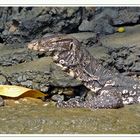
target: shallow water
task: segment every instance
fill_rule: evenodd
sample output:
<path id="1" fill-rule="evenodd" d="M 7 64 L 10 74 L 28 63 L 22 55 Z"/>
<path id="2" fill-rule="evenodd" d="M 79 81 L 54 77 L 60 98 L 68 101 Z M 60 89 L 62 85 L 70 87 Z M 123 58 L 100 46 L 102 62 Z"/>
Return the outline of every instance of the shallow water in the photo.
<path id="1" fill-rule="evenodd" d="M 0 108 L 0 133 L 3 134 L 122 134 L 126 133 L 129 134 L 140 133 L 140 105 L 130 105 L 120 109 L 108 109 L 92 110 L 79 108 L 69 109 L 56 108 L 54 104 L 50 103 L 49 104 L 37 99 L 23 98 L 25 99 L 20 99 L 19 101 L 7 100 L 6 102 L 6 106 Z"/>

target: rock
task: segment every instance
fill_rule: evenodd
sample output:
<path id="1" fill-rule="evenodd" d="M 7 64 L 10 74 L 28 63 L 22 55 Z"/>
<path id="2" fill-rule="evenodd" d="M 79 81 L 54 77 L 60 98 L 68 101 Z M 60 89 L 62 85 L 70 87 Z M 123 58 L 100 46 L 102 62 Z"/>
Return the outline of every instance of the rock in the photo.
<path id="1" fill-rule="evenodd" d="M 30 88 L 37 89 L 45 93 L 51 92 L 49 88 L 50 86 L 53 87 L 61 87 L 62 89 L 66 87 L 71 87 L 73 88 L 78 86 L 82 83 L 69 76 L 64 72 L 62 71 L 60 67 L 56 66 L 52 61 L 51 57 L 45 57 L 43 56 L 45 55 L 39 56 L 39 54 L 33 52 L 29 52 L 25 49 L 21 48 L 16 49 L 12 48 L 12 47 L 7 50 L 8 49 L 3 49 L 3 47 L 0 48 L 0 49 L 3 53 L 0 54 L 1 58 L 1 63 L 0 70 L 2 74 L 7 76 L 7 78 L 6 80 L 4 76 L 0 77 L 1 79 L 1 84 L 4 84 L 8 82 L 6 81 L 7 79 L 9 83 L 14 85 L 18 85 Z M 73 94 L 72 90 L 63 90 L 64 92 L 64 94 Z M 6 60 L 8 61 L 3 61 Z"/>
<path id="2" fill-rule="evenodd" d="M 75 38 L 80 42 L 83 42 L 91 38 L 96 41 L 97 34 L 92 32 L 79 32 L 81 33 L 76 33 L 66 34 L 68 37 L 72 37 L 71 36 Z"/>
<path id="3" fill-rule="evenodd" d="M 67 73 L 63 72 L 60 67 L 55 65 L 52 61 L 51 57 L 46 57 L 44 53 L 41 57 L 38 53 L 32 52 L 28 52 L 26 49 L 22 48 L 15 48 L 11 47 L 7 50 L 8 45 L 4 46 L 3 45 L 0 49 L 3 53 L 0 54 L 1 58 L 1 64 L 0 69 L 2 74 L 6 76 L 6 80 L 4 76 L 0 77 L 1 81 L 1 84 L 6 84 L 8 80 L 8 84 L 17 85 L 26 87 L 39 90 L 45 93 L 49 94 L 49 96 L 56 95 L 64 95 L 64 99 L 67 100 L 72 97 L 77 96 L 81 96 L 87 92 L 85 90 L 81 90 L 82 88 L 82 83 L 74 78 L 71 78 L 73 77 L 67 75 Z M 5 63 L 6 65 L 4 66 L 4 60 L 8 60 Z M 19 61 L 20 59 L 25 60 L 23 61 Z M 9 61 L 10 65 L 7 65 Z"/>
<path id="4" fill-rule="evenodd" d="M 95 16 L 91 18 L 93 19 L 88 20 L 90 19 L 86 18 L 85 18 L 80 25 L 78 29 L 80 30 L 78 31 L 90 31 L 102 34 L 110 34 L 114 33 L 115 30 L 114 29 L 110 23 L 111 23 L 111 17 L 104 12 L 104 9 L 103 11 L 101 10 L 100 9 L 99 13 L 95 13 Z"/>
<path id="5" fill-rule="evenodd" d="M 135 63 L 135 64 L 131 69 L 132 72 L 140 72 L 140 63 L 139 62 Z"/>
<path id="6" fill-rule="evenodd" d="M 87 20 L 83 20 L 81 24 L 78 29 L 80 30 L 78 31 L 93 31 L 94 30 L 94 26 L 93 25 L 94 21 L 90 21 L 90 22 Z"/>
<path id="7" fill-rule="evenodd" d="M 77 33 L 67 34 L 67 36 L 71 36 L 75 38 L 80 42 L 82 43 L 82 46 L 86 47 L 89 48 L 87 47 L 92 47 L 93 45 L 93 48 L 98 41 L 98 38 L 96 33 L 90 32 L 79 32 L 81 33 Z"/>
<path id="8" fill-rule="evenodd" d="M 121 48 L 125 46 L 129 48 L 133 46 L 139 47 L 140 45 L 139 39 L 140 25 L 135 25 L 137 26 L 133 26 L 125 27 L 126 32 L 122 33 L 117 33 L 107 36 L 101 37 L 100 40 L 103 46 L 105 46 L 113 49 L 116 48 Z"/>
<path id="9" fill-rule="evenodd" d="M 22 51 L 22 52 L 13 53 L 4 55 L 0 58 L 0 65 L 3 66 L 10 66 L 26 62 L 30 62 L 29 61 L 37 59 L 39 56 L 37 54 L 30 52 L 26 51 Z"/>
<path id="10" fill-rule="evenodd" d="M 107 61 L 109 57 L 108 50 L 109 49 L 103 46 L 99 46 L 97 47 L 91 47 L 86 49 L 90 52 L 91 56 L 92 55 L 97 59 L 100 61 L 100 60 Z"/>
<path id="11" fill-rule="evenodd" d="M 134 7 L 129 8 L 125 7 L 124 8 L 118 7 L 112 7 L 114 8 L 108 7 L 33 7 L 29 8 L 25 7 L 4 7 L 6 8 L 1 8 L 0 13 L 1 17 L 0 18 L 0 38 L 3 40 L 1 41 L 9 44 L 14 43 L 24 43 L 33 39 L 42 36 L 47 33 L 72 33 L 80 31 L 88 32 L 87 31 L 98 33 L 102 35 L 107 34 L 111 34 L 115 32 L 115 27 L 127 25 L 131 25 L 139 24 L 139 15 L 140 10 L 138 8 Z"/>
<path id="12" fill-rule="evenodd" d="M 3 66 L 10 66 L 22 63 L 27 62 L 34 60 L 35 60 L 41 57 L 41 55 L 40 54 L 35 52 L 29 51 L 27 49 L 20 47 L 20 45 L 15 44 L 14 46 L 10 45 L 5 45 L 1 44 L 0 49 L 1 52 L 4 52 L 0 54 L 0 65 Z"/>
<path id="13" fill-rule="evenodd" d="M 114 18 L 113 16 L 112 20 L 112 24 L 115 26 L 128 25 L 129 25 L 133 24 L 131 25 L 139 23 L 139 20 L 140 10 L 136 8 L 124 8 L 126 9 L 121 9 L 118 11 L 118 15 Z"/>
<path id="14" fill-rule="evenodd" d="M 29 40 L 32 40 L 33 38 L 41 36 L 46 33 L 51 32 L 55 33 L 58 32 L 62 32 L 66 33 L 71 32 L 74 30 L 77 30 L 77 28 L 81 19 L 81 11 L 79 7 L 68 8 L 67 6 L 66 8 L 60 7 L 55 7 L 57 8 L 51 7 L 43 7 L 45 8 L 37 7 L 33 7 L 29 10 L 25 7 L 20 7 L 22 8 L 16 7 L 18 8 L 6 8 L 4 9 L 6 17 L 9 17 L 5 20 L 4 21 L 5 25 L 6 25 L 4 30 L 2 33 L 1 37 L 8 43 L 21 42 L 25 42 Z M 4 13 L 2 13 L 2 18 L 4 18 Z M 12 14 L 9 14 L 9 10 L 10 12 Z M 17 23 L 19 24 L 14 24 Z"/>
<path id="15" fill-rule="evenodd" d="M 79 27 L 79 31 L 90 31 L 103 34 L 110 34 L 114 33 L 115 30 L 114 29 L 108 22 L 108 20 L 104 20 L 101 16 L 101 19 L 96 20 L 96 19 L 91 20 L 91 21 L 84 20 Z"/>
<path id="16" fill-rule="evenodd" d="M 85 8 L 86 15 L 83 19 L 78 29 L 80 30 L 78 31 L 90 31 L 98 33 L 98 32 L 102 34 L 111 34 L 115 32 L 115 30 L 114 25 L 115 27 L 117 26 L 132 25 L 139 24 L 139 20 L 140 10 L 136 8 L 128 7 L 130 8 L 123 8 L 117 7 L 113 8 L 109 7 L 110 8 L 105 8 L 101 7 L 103 8 L 95 8 L 94 11 L 93 10 L 91 14 L 91 10 Z"/>
<path id="17" fill-rule="evenodd" d="M 76 79 L 70 76 L 66 74 L 68 73 L 64 73 L 61 69 L 61 68 L 55 65 L 52 65 L 51 69 L 51 73 L 50 84 L 57 87 L 73 87 L 81 85 L 81 81 L 75 80 Z"/>
<path id="18" fill-rule="evenodd" d="M 3 42 L 9 43 L 20 42 L 18 43 L 29 41 L 27 40 L 32 40 L 33 38 L 41 36 L 49 32 L 57 33 L 59 32 L 68 33 L 73 32 L 77 30 L 81 20 L 82 16 L 81 8 L 77 7 L 70 8 L 66 7 L 67 8 L 59 7 L 55 7 L 57 8 L 51 7 L 34 7 L 30 8 L 30 10 L 25 7 L 15 7 L 17 8 L 11 7 L 13 8 L 0 8 L 2 9 L 0 12 L 2 16 L 1 17 L 0 23 L 2 31 L 1 38 L 5 41 Z"/>
<path id="19" fill-rule="evenodd" d="M 131 73 L 130 76 L 133 72 L 133 75 L 139 75 L 139 68 L 140 60 L 139 62 L 140 47 L 139 38 L 138 36 L 140 35 L 139 32 L 139 25 L 132 27 L 128 27 L 126 28 L 126 32 L 122 33 L 123 34 L 118 33 L 104 37 L 102 37 L 100 41 L 101 41 L 103 47 L 104 46 L 106 48 L 106 52 L 104 53 L 108 54 L 106 58 L 103 63 L 105 66 L 109 67 L 114 68 L 118 71 L 122 73 L 128 74 Z"/>
<path id="20" fill-rule="evenodd" d="M 111 51 L 109 51 L 110 57 L 108 57 L 109 59 L 110 60 L 105 62 L 107 66 L 111 65 L 111 67 L 113 67 L 118 70 L 118 71 L 122 73 L 122 72 L 126 72 L 124 73 L 129 72 L 127 73 L 132 72 L 136 72 L 140 71 L 139 66 L 140 66 L 139 59 L 136 54 L 139 52 L 139 48 L 134 47 L 130 48 L 126 47 L 123 47 L 119 49 L 115 49 Z M 136 49 L 133 49 L 134 48 Z"/>

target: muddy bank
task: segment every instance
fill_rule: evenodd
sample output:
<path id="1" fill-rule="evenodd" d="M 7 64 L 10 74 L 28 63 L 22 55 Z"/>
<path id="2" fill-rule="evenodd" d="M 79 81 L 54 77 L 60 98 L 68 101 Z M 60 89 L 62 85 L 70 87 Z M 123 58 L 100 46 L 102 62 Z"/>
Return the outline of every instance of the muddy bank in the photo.
<path id="1" fill-rule="evenodd" d="M 48 104 L 44 103 L 39 100 L 24 99 L 20 99 L 18 102 L 14 103 L 14 101 L 7 101 L 7 106 L 3 107 L 0 108 L 1 115 L 0 116 L 0 125 L 1 123 L 0 132 L 2 134 L 57 134 L 129 134 L 139 134 L 140 132 L 140 106 L 138 105 L 127 106 L 123 108 L 115 110 L 105 110 L 101 109 L 101 110 L 76 109 L 67 109 L 57 108 L 52 104 L 46 105 Z"/>

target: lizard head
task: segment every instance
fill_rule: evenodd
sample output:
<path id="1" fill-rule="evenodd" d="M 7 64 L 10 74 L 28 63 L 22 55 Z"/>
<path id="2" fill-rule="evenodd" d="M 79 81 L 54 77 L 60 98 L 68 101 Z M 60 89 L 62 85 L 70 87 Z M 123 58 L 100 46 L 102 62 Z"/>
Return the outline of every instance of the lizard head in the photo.
<path id="1" fill-rule="evenodd" d="M 65 35 L 53 35 L 45 37 L 44 37 L 38 40 L 34 40 L 32 41 L 27 45 L 28 49 L 37 50 L 35 51 L 49 52 L 47 51 L 52 52 L 59 52 L 68 51 L 77 46 L 78 46 L 79 43 L 78 40 L 77 40 L 73 38 L 66 37 Z"/>

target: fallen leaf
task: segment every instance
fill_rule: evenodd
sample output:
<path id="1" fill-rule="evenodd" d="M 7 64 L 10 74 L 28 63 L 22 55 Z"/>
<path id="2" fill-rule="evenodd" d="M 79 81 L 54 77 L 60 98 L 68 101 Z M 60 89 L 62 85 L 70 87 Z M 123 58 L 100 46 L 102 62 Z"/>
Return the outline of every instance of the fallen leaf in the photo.
<path id="1" fill-rule="evenodd" d="M 31 97 L 35 98 L 47 96 L 47 94 L 45 94 L 37 90 L 35 90 L 19 86 L 11 85 L 0 85 L 0 96 L 13 97 L 11 98 L 16 97 Z"/>

